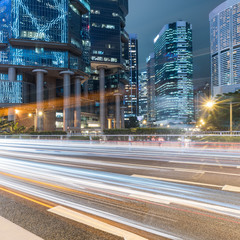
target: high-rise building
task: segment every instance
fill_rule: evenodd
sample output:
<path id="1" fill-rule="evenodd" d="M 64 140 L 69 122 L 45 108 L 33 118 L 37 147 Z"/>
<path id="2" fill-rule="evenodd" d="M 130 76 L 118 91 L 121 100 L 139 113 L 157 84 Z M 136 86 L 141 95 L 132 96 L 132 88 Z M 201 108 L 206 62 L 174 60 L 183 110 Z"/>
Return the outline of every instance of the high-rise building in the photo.
<path id="1" fill-rule="evenodd" d="M 165 25 L 154 40 L 155 60 L 155 100 L 156 118 L 157 124 L 186 124 L 191 122 L 194 118 L 193 87 L 192 74 L 193 70 L 192 57 L 192 25 L 184 21 L 179 21 Z"/>
<path id="2" fill-rule="evenodd" d="M 6 106 L 10 107 L 8 113 L 8 119 L 12 121 L 17 118 L 20 120 L 27 119 L 32 126 L 35 124 L 36 130 L 54 130 L 58 127 L 55 125 L 56 119 L 56 110 L 60 111 L 63 118 L 63 123 L 60 127 L 67 131 L 71 127 L 75 126 L 80 129 L 81 123 L 81 82 L 87 80 L 89 71 L 90 62 L 87 56 L 82 54 L 86 49 L 86 45 L 90 43 L 84 38 L 87 29 L 82 28 L 82 21 L 83 15 L 88 14 L 91 9 L 87 0 L 75 1 L 70 1 L 66 0 L 58 1 L 47 0 L 43 1 L 23 0 L 25 1 L 13 0 L 5 0 L 0 2 L 0 68 L 0 102 Z M 63 103 L 55 107 L 56 87 L 56 81 L 60 81 L 63 86 Z M 22 110 L 14 111 L 15 104 L 30 103 L 36 101 L 36 104 L 25 106 Z M 71 78 L 75 78 L 75 92 L 73 102 L 70 95 L 74 93 L 71 89 Z"/>
<path id="3" fill-rule="evenodd" d="M 209 15 L 210 25 L 211 56 L 211 75 L 212 95 L 215 96 L 218 94 L 233 92 L 240 89 L 240 25 L 240 0 L 227 0 L 213 10 Z"/>
<path id="4" fill-rule="evenodd" d="M 147 59 L 146 58 L 147 72 L 147 86 L 148 92 L 147 111 L 147 121 L 149 126 L 153 126 L 154 124 L 156 119 L 155 114 L 155 58 L 154 53 L 151 53 Z"/>
<path id="5" fill-rule="evenodd" d="M 92 48 L 91 49 L 91 59 L 92 75 L 90 83 L 92 90 L 100 94 L 99 98 L 100 106 L 100 116 L 101 130 L 114 127 L 119 128 L 124 125 L 124 115 L 122 110 L 121 112 L 121 107 L 123 100 L 124 89 L 129 80 L 126 70 L 128 70 L 128 45 L 129 39 L 128 35 L 124 29 L 126 24 L 126 17 L 128 13 L 128 0 L 90 0 L 91 8 L 91 23 L 90 32 Z"/>
<path id="6" fill-rule="evenodd" d="M 130 117 L 137 117 L 138 115 L 138 108 L 139 104 L 138 97 L 138 39 L 136 34 L 129 34 L 129 84 L 125 84 L 125 121 L 128 121 Z"/>
<path id="7" fill-rule="evenodd" d="M 148 104 L 148 84 L 147 73 L 146 71 L 139 73 L 139 116 L 140 116 L 145 120 L 147 120 Z"/>

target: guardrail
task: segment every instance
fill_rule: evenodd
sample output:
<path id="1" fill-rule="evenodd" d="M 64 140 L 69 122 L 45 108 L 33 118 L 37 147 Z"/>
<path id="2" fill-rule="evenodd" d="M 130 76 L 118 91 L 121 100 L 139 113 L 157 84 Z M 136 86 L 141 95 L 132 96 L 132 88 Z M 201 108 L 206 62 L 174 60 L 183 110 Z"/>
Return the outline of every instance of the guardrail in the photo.
<path id="1" fill-rule="evenodd" d="M 0 135 L 0 140 L 14 139 L 25 140 L 46 140 L 65 141 L 69 141 L 80 142 L 90 144 L 94 143 L 99 144 L 123 145 L 136 146 L 147 146 L 171 148 L 171 147 L 178 148 L 183 148 L 212 149 L 225 149 L 236 150 L 240 151 L 240 134 L 226 135 L 212 134 L 186 135 L 175 135 L 170 135 Z"/>

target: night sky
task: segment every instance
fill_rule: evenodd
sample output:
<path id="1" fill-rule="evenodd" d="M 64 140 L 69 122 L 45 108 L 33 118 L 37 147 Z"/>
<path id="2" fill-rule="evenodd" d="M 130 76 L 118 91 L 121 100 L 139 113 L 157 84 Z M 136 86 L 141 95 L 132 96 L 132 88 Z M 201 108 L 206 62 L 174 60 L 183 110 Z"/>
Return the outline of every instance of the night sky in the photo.
<path id="1" fill-rule="evenodd" d="M 127 18 L 127 31 L 130 33 L 137 33 L 139 40 L 139 67 L 140 71 L 145 70 L 146 57 L 153 51 L 153 40 L 165 24 L 180 20 L 184 20 L 193 24 L 193 32 L 194 76 L 194 84 L 196 88 L 202 85 L 207 81 L 210 81 L 210 61 L 209 48 L 210 44 L 209 23 L 209 14 L 213 9 L 225 0 L 129 0 L 129 14 Z"/>

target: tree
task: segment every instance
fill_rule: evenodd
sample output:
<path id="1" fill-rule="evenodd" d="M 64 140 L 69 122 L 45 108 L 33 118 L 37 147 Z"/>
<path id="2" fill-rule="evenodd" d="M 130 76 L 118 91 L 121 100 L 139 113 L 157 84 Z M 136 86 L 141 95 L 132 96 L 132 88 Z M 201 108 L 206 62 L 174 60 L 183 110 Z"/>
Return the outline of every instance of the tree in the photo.
<path id="1" fill-rule="evenodd" d="M 208 115 L 206 121 L 207 124 L 204 126 L 204 130 L 219 131 L 227 131 L 229 130 L 230 122 L 230 102 L 233 102 L 233 130 L 240 130 L 240 91 L 237 91 L 233 93 L 229 93 L 217 96 L 216 104 L 214 108 L 215 109 L 208 110 Z"/>
<path id="2" fill-rule="evenodd" d="M 125 122 L 125 127 L 128 128 L 138 128 L 139 126 L 139 122 L 137 118 L 138 117 L 130 117 L 128 121 Z"/>

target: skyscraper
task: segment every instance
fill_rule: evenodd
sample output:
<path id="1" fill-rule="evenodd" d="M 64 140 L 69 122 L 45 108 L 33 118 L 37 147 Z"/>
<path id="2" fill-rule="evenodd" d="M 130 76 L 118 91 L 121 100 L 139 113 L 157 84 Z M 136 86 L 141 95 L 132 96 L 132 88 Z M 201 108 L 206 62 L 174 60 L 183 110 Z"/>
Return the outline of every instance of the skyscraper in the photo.
<path id="1" fill-rule="evenodd" d="M 143 119 L 147 120 L 148 100 L 148 84 L 147 73 L 146 71 L 139 73 L 139 116 L 143 117 Z"/>
<path id="2" fill-rule="evenodd" d="M 215 96 L 223 93 L 234 92 L 240 88 L 240 24 L 240 0 L 227 0 L 213 10 L 209 15 L 210 25 L 211 56 L 211 75 L 212 95 Z"/>
<path id="3" fill-rule="evenodd" d="M 179 21 L 165 25 L 154 40 L 155 62 L 155 98 L 156 120 L 158 124 L 185 124 L 191 122 L 193 119 L 194 114 L 193 95 L 193 87 L 192 74 L 193 70 L 192 57 L 192 25 L 184 21 Z"/>
<path id="4" fill-rule="evenodd" d="M 46 1 L 25 0 L 21 1 L 17 0 L 5 0 L 0 2 L 0 19 L 1 23 L 0 28 L 0 89 L 4 89 L 0 94 L 0 101 L 10 107 L 8 116 L 10 120 L 14 120 L 14 108 L 15 104 L 27 103 L 36 100 L 36 113 L 34 108 L 28 110 L 34 113 L 36 119 L 36 129 L 40 131 L 48 129 L 55 130 L 55 126 L 56 110 L 44 103 L 44 100 L 54 100 L 56 95 L 56 79 L 63 81 L 64 88 L 63 107 L 62 105 L 64 122 L 63 127 L 65 130 L 74 125 L 80 129 L 81 115 L 81 91 L 80 93 L 81 81 L 88 80 L 89 66 L 89 60 L 82 55 L 85 48 L 85 43 L 83 36 L 85 31 L 82 27 L 82 16 L 90 11 L 90 7 L 87 0 L 75 1 L 71 2 L 67 0 L 58 1 L 44 0 Z M 75 77 L 75 82 L 77 91 L 75 104 L 72 107 L 70 101 L 71 90 L 70 86 L 71 76 Z M 72 110 L 76 111 L 75 118 Z M 29 85 L 25 85 L 21 83 L 29 83 Z M 23 90 L 25 97 L 21 94 Z M 31 123 L 34 124 L 33 117 Z"/>
<path id="5" fill-rule="evenodd" d="M 99 102 L 100 100 L 100 116 L 101 128 L 102 132 L 106 127 L 111 128 L 113 127 L 120 128 L 123 123 L 120 109 L 124 91 L 124 87 L 129 81 L 126 71 L 129 63 L 128 58 L 128 45 L 129 39 L 128 35 L 124 29 L 126 24 L 126 17 L 128 13 L 128 0 L 118 0 L 114 1 L 108 0 L 90 0 L 91 6 L 91 27 L 90 31 L 92 48 L 91 51 L 92 80 L 91 85 L 93 90 L 100 92 Z"/>
<path id="6" fill-rule="evenodd" d="M 153 126 L 156 120 L 155 111 L 155 58 L 154 53 L 151 53 L 147 59 L 146 58 L 147 72 L 147 83 L 148 93 L 147 112 L 147 121 L 149 126 Z"/>
<path id="7" fill-rule="evenodd" d="M 129 34 L 129 84 L 126 84 L 125 87 L 125 121 L 129 121 L 129 117 L 137 117 L 138 115 L 138 108 L 139 104 L 138 97 L 138 39 L 136 34 Z"/>

